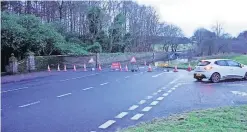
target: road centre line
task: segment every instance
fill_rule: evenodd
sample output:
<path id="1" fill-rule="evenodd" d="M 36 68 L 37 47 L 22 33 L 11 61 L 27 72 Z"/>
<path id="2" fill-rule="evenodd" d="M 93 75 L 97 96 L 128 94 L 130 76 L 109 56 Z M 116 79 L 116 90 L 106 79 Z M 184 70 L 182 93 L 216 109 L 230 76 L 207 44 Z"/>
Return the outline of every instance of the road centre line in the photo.
<path id="1" fill-rule="evenodd" d="M 83 89 L 84 91 L 87 90 L 92 89 L 94 87 L 90 87 Z"/>
<path id="2" fill-rule="evenodd" d="M 146 99 L 150 99 L 154 96 L 147 96 Z"/>
<path id="3" fill-rule="evenodd" d="M 168 96 L 169 94 L 170 93 L 165 93 L 161 96 Z"/>
<path id="4" fill-rule="evenodd" d="M 109 120 L 100 126 L 99 127 L 99 128 L 104 129 L 108 128 L 110 126 L 116 122 L 117 121 L 111 120 Z"/>
<path id="5" fill-rule="evenodd" d="M 144 104 L 146 101 L 147 100 L 142 100 L 137 104 Z"/>
<path id="6" fill-rule="evenodd" d="M 163 91 L 161 90 L 156 91 L 159 93 Z"/>
<path id="7" fill-rule="evenodd" d="M 153 106 L 158 104 L 160 102 L 158 101 L 154 101 L 149 105 L 152 105 Z"/>
<path id="8" fill-rule="evenodd" d="M 20 106 L 18 107 L 22 108 L 25 107 L 36 104 L 40 103 L 40 101 L 35 101 L 37 102 L 34 102 Z"/>
<path id="9" fill-rule="evenodd" d="M 23 89 L 27 89 L 29 87 L 23 87 L 21 88 L 14 89 L 3 91 L 1 91 L 1 93 L 5 93 L 15 91 L 22 90 Z"/>
<path id="10" fill-rule="evenodd" d="M 151 107 L 146 107 L 142 109 L 142 111 L 147 112 L 151 110 L 153 108 Z"/>
<path id="11" fill-rule="evenodd" d="M 106 83 L 99 84 L 103 86 L 104 85 L 108 84 L 110 82 L 106 82 Z"/>
<path id="12" fill-rule="evenodd" d="M 70 95 L 73 93 L 67 93 L 65 94 L 64 94 L 57 96 L 58 98 Z"/>
<path id="13" fill-rule="evenodd" d="M 135 115 L 130 119 L 133 120 L 137 120 L 143 116 L 145 114 L 141 114 L 139 113 Z"/>
<path id="14" fill-rule="evenodd" d="M 163 72 L 156 75 L 151 76 L 153 77 L 157 77 L 165 73 L 166 72 Z"/>
<path id="15" fill-rule="evenodd" d="M 172 88 L 171 89 L 171 90 L 175 90 L 177 88 L 174 87 Z"/>
<path id="16" fill-rule="evenodd" d="M 155 100 L 159 100 L 160 101 L 164 99 L 164 97 L 159 97 Z"/>
<path id="17" fill-rule="evenodd" d="M 156 92 L 151 95 L 157 95 L 159 93 Z"/>
<path id="18" fill-rule="evenodd" d="M 173 90 L 169 90 L 168 93 L 171 93 L 172 91 Z"/>
<path id="19" fill-rule="evenodd" d="M 127 110 L 134 110 L 139 107 L 138 105 L 134 105 L 132 106 Z"/>
<path id="20" fill-rule="evenodd" d="M 127 115 L 129 113 L 127 112 L 122 112 L 115 117 L 115 118 L 119 118 L 120 119 Z"/>

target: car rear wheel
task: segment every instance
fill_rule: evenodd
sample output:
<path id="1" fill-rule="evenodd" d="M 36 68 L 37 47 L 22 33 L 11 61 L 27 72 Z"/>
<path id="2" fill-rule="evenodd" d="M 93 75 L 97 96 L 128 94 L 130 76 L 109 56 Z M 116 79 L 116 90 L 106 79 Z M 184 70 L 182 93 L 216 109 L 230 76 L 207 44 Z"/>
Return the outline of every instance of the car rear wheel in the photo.
<path id="1" fill-rule="evenodd" d="M 213 73 L 211 77 L 211 81 L 214 83 L 218 83 L 220 81 L 220 77 L 221 78 L 219 73 Z"/>
<path id="2" fill-rule="evenodd" d="M 244 78 L 246 81 L 247 79 L 247 73 L 246 71 Z"/>

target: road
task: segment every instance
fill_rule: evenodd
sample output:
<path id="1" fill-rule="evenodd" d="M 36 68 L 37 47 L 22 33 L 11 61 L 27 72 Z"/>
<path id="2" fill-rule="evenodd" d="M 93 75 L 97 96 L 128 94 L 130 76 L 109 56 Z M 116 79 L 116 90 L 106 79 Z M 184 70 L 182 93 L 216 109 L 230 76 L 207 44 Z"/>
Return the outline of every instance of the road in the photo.
<path id="1" fill-rule="evenodd" d="M 2 100 L 1 109 L 2 115 L 2 131 L 7 132 L 69 132 L 109 132 L 124 128 L 145 121 L 149 121 L 154 118 L 159 117 L 165 117 L 171 114 L 197 109 L 209 108 L 221 106 L 232 105 L 247 104 L 247 82 L 238 80 L 232 81 L 225 81 L 220 83 L 214 84 L 206 82 L 197 82 L 194 80 L 191 72 L 180 70 L 176 73 L 172 72 L 164 72 L 161 70 L 156 70 L 152 72 L 146 72 L 146 69 L 143 69 L 139 72 L 122 72 L 118 71 L 110 72 L 72 72 L 62 73 L 57 76 L 52 76 L 21 82 L 7 84 L 3 84 L 1 92 Z"/>

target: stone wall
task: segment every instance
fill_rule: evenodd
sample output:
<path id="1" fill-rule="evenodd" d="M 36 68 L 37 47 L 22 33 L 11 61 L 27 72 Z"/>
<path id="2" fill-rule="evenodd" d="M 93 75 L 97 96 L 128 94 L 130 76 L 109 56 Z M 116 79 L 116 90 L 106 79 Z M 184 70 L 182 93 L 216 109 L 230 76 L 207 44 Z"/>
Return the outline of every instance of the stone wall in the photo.
<path id="1" fill-rule="evenodd" d="M 52 70 L 57 69 L 58 64 L 60 65 L 60 69 L 63 70 L 65 64 L 68 69 L 72 69 L 75 64 L 77 69 L 82 68 L 85 63 L 87 67 L 95 67 L 96 65 L 96 54 L 90 54 L 92 55 L 80 56 L 57 55 L 53 56 L 35 56 L 34 61 L 35 59 L 35 70 L 38 71 L 47 70 L 48 64 Z M 111 63 L 114 62 L 121 62 L 122 65 L 128 64 L 130 63 L 130 59 L 134 56 L 137 60 L 137 64 L 144 65 L 145 60 L 148 64 L 160 59 L 163 60 L 166 54 L 162 52 L 158 52 L 154 54 L 154 57 L 152 52 L 146 52 L 142 53 L 102 53 L 98 54 L 97 63 L 102 65 L 100 66 L 105 67 L 110 67 Z M 23 71 L 28 68 L 24 66 L 26 65 L 22 65 L 19 69 L 19 72 L 23 72 Z M 93 65 L 89 63 L 88 62 L 92 57 L 94 61 Z"/>

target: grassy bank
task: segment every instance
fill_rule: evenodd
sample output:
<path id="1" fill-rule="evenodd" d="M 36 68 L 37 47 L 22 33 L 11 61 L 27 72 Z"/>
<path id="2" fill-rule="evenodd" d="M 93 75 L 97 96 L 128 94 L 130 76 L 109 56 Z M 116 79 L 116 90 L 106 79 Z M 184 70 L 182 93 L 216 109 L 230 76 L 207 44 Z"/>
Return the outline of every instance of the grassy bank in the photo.
<path id="1" fill-rule="evenodd" d="M 190 63 L 193 69 L 196 65 L 197 65 L 198 61 L 204 59 L 220 59 L 218 58 L 223 59 L 231 59 L 239 62 L 243 64 L 247 65 L 247 55 L 219 55 L 221 56 L 217 55 L 215 56 L 199 57 L 192 61 Z M 189 63 L 185 62 L 171 61 L 173 62 L 170 62 L 169 66 L 174 67 L 176 64 L 178 68 L 188 68 Z"/>
<path id="2" fill-rule="evenodd" d="M 124 132 L 186 132 L 190 131 L 197 132 L 246 132 L 247 130 L 247 105 L 241 105 L 243 106 L 232 107 L 228 107 L 212 109 L 197 111 L 186 113 L 179 115 L 174 115 L 167 118 L 161 119 L 156 119 L 150 122 L 144 123 L 139 124 L 139 125 L 122 130 L 119 131 Z"/>

